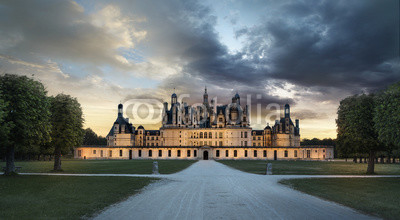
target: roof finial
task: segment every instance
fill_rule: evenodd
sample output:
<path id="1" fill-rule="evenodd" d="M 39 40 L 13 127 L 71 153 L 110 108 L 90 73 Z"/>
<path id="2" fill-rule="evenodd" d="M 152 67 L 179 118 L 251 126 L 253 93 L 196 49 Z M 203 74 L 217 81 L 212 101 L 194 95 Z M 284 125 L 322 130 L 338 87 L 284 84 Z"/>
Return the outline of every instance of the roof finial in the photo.
<path id="1" fill-rule="evenodd" d="M 207 87 L 205 85 L 205 92 L 207 95 Z"/>

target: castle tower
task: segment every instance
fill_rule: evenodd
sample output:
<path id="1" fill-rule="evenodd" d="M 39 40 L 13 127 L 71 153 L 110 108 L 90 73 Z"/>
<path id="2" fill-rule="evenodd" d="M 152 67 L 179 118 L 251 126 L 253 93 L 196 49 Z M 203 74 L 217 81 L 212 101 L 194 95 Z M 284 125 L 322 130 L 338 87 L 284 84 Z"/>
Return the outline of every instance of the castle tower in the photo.
<path id="1" fill-rule="evenodd" d="M 290 108 L 289 104 L 286 104 L 285 107 L 285 113 L 284 111 L 285 118 L 290 118 Z"/>
<path id="2" fill-rule="evenodd" d="M 118 117 L 123 117 L 123 105 L 120 103 L 118 106 Z"/>

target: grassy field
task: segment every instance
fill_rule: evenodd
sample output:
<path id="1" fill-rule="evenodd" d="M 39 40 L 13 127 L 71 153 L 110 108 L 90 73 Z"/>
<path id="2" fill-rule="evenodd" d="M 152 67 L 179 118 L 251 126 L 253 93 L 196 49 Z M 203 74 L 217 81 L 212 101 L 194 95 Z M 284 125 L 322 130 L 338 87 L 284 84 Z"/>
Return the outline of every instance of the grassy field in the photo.
<path id="1" fill-rule="evenodd" d="M 116 177 L 77 177 L 55 176 L 20 176 L 6 177 L 0 175 L 0 219 L 76 219 L 83 216 L 89 217 L 111 204 L 121 201 L 136 193 L 136 192 L 156 179 L 148 178 Z"/>
<path id="2" fill-rule="evenodd" d="M 63 160 L 62 165 L 63 173 L 78 173 L 97 174 L 101 173 L 114 174 L 152 174 L 152 166 L 153 160 Z M 52 172 L 54 161 L 20 161 L 16 162 L 16 166 L 21 166 L 22 168 L 21 172 L 28 173 L 36 172 L 41 173 Z M 177 172 L 186 168 L 195 162 L 195 160 L 158 160 L 159 166 L 159 170 L 161 174 L 168 174 Z M 1 162 L 0 165 L 5 167 L 5 162 Z"/>
<path id="3" fill-rule="evenodd" d="M 400 213 L 400 178 L 315 178 L 311 179 L 298 179 L 282 180 L 280 183 L 287 185 L 295 189 L 318 197 L 336 202 L 362 211 L 366 213 L 376 215 L 388 219 L 399 219 Z"/>
<path id="4" fill-rule="evenodd" d="M 312 175 L 364 175 L 367 170 L 367 164 L 363 164 L 347 162 L 337 162 L 315 161 L 269 161 L 267 162 L 272 163 L 273 174 L 286 175 L 301 175 L 305 174 Z M 266 166 L 267 161 L 246 160 L 221 160 L 217 161 L 224 164 L 243 171 L 258 174 L 265 174 Z M 375 173 L 382 175 L 400 175 L 400 164 L 375 164 Z"/>

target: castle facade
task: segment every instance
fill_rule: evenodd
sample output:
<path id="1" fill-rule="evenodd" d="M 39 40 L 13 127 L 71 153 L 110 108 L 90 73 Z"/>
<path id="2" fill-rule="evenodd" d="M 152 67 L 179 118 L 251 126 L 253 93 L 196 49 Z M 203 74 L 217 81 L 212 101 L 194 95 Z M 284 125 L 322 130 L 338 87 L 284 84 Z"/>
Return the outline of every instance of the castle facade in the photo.
<path id="1" fill-rule="evenodd" d="M 300 146 L 300 128 L 298 119 L 293 122 L 290 116 L 290 107 L 287 103 L 284 108 L 284 117 L 277 119 L 272 127 L 268 125 L 262 130 L 254 130 L 250 127 L 249 118 L 249 106 L 241 106 L 239 93 L 234 95 L 230 104 L 224 105 L 215 105 L 214 100 L 208 101 L 207 89 L 205 89 L 202 105 L 192 106 L 177 101 L 177 96 L 174 92 L 171 97 L 171 106 L 165 101 L 162 112 L 162 127 L 158 130 L 147 130 L 142 126 L 136 128 L 130 123 L 128 118 L 123 118 L 123 104 L 118 104 L 118 115 L 107 137 L 108 146 L 85 146 L 75 148 L 75 158 L 88 159 L 244 159 L 285 160 L 289 159 L 302 160 L 326 160 L 333 159 L 333 147 L 327 146 Z"/>

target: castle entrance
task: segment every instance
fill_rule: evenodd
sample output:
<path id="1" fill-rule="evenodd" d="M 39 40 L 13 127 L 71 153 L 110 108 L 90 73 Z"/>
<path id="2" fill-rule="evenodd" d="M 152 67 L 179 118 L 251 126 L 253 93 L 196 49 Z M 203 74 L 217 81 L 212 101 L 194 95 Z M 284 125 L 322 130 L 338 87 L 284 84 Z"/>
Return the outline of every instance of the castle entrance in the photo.
<path id="1" fill-rule="evenodd" d="M 204 151 L 203 154 L 203 160 L 208 160 L 209 156 L 209 155 L 208 151 Z"/>

